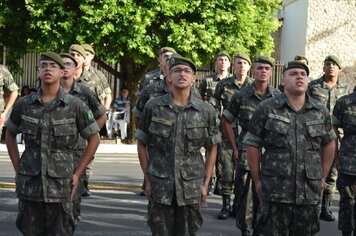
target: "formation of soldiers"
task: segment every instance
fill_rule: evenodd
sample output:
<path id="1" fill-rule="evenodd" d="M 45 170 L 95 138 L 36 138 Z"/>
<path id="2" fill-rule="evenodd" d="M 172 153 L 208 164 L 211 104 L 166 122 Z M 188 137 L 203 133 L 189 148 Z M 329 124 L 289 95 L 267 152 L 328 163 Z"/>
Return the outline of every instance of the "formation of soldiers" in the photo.
<path id="1" fill-rule="evenodd" d="M 325 58 L 322 78 L 308 82 L 309 70 L 307 58 L 300 56 L 285 64 L 279 90 L 269 84 L 273 69 L 273 61 L 267 56 L 257 56 L 252 59 L 246 53 L 239 53 L 233 57 L 233 62 L 228 52 L 222 51 L 215 56 L 215 73 L 207 77 L 195 88 L 197 67 L 191 60 L 180 55 L 171 47 L 164 47 L 159 52 L 159 68 L 147 74 L 137 93 L 138 101 L 133 111 L 137 128 L 135 135 L 140 163 L 145 179 L 143 189 L 148 201 L 148 223 L 153 235 L 196 235 L 204 222 L 199 208 L 213 192 L 222 196 L 222 209 L 217 215 L 218 219 L 236 218 L 236 225 L 243 235 L 315 235 L 319 230 L 319 219 L 330 221 L 336 220 L 329 207 L 336 187 L 340 194 L 339 222 L 338 226 L 343 235 L 355 235 L 356 155 L 354 148 L 356 125 L 356 98 L 353 87 L 338 78 L 343 65 L 336 56 L 330 55 Z M 89 168 L 99 143 L 99 130 L 104 126 L 111 101 L 111 91 L 104 76 L 89 66 L 95 54 L 94 50 L 90 44 L 72 44 L 67 53 L 46 52 L 41 54 L 39 62 L 40 87 L 37 93 L 22 98 L 15 102 L 18 88 L 11 75 L 4 66 L 0 68 L 0 81 L 11 93 L 6 105 L 2 101 L 1 123 L 11 107 L 14 107 L 6 123 L 6 144 L 16 175 L 16 191 L 20 202 L 16 226 L 25 235 L 72 235 L 80 217 L 80 197 L 91 195 L 88 188 Z M 16 140 L 17 133 L 24 134 L 25 150 L 20 158 Z M 206 150 L 204 157 L 201 152 L 202 147 Z M 250 69 L 253 78 L 247 76 Z"/>

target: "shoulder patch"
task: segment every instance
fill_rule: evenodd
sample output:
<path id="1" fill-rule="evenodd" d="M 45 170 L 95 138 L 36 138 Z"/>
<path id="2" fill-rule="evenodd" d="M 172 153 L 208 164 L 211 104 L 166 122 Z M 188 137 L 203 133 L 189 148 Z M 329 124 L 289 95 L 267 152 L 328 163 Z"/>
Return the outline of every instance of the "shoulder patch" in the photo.
<path id="1" fill-rule="evenodd" d="M 91 110 L 88 110 L 87 113 L 87 118 L 89 121 L 94 119 L 94 116 Z"/>

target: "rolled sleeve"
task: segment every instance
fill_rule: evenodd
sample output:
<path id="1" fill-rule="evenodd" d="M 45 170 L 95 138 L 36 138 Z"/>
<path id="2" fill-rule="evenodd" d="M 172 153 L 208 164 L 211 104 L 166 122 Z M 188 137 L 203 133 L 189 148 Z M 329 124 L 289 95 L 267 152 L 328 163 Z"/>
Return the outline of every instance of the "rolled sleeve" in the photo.
<path id="1" fill-rule="evenodd" d="M 333 129 L 331 129 L 324 137 L 323 135 L 322 142 L 321 144 L 323 145 L 323 146 L 329 143 L 337 138 L 337 136 Z"/>
<path id="2" fill-rule="evenodd" d="M 135 138 L 147 145 L 148 144 L 150 140 L 150 136 L 140 129 L 137 129 L 134 135 L 134 139 Z"/>
<path id="3" fill-rule="evenodd" d="M 5 122 L 5 127 L 12 132 L 12 133 L 17 134 L 20 132 L 17 126 L 9 119 Z"/>
<path id="4" fill-rule="evenodd" d="M 235 121 L 235 117 L 229 112 L 231 111 L 225 110 L 224 110 L 222 115 L 229 123 L 233 123 Z"/>
<path id="5" fill-rule="evenodd" d="M 247 133 L 243 141 L 243 145 L 246 146 L 253 146 L 259 148 L 263 147 L 262 146 L 262 139 L 259 137 L 250 132 L 247 132 Z"/>

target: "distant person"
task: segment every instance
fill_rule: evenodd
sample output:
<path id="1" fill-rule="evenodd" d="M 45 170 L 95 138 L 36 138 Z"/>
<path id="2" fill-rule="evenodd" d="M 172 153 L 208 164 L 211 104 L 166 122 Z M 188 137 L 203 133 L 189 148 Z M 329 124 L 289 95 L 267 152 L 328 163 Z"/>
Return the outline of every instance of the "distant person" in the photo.
<path id="1" fill-rule="evenodd" d="M 26 96 L 30 94 L 30 87 L 28 85 L 24 85 L 21 90 L 21 92 L 20 96 L 22 97 Z"/>
<path id="2" fill-rule="evenodd" d="M 126 89 L 122 89 L 120 92 L 120 96 L 116 98 L 113 105 L 114 111 L 124 112 L 125 111 L 130 111 L 130 99 L 128 98 L 129 94 L 129 91 Z M 123 119 L 124 115 L 125 114 L 121 114 L 120 118 Z"/>

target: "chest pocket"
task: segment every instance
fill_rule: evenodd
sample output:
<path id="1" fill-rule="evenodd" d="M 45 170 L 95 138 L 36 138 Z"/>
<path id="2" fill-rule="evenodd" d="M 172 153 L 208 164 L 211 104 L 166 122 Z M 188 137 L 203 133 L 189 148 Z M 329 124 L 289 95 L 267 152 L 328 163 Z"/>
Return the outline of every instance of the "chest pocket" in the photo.
<path id="1" fill-rule="evenodd" d="M 152 117 L 151 122 L 149 127 L 149 131 L 151 135 L 151 143 L 155 145 L 156 146 L 160 147 L 165 150 L 168 146 L 173 123 L 173 122 L 174 121 L 165 119 L 158 117 Z"/>
<path id="2" fill-rule="evenodd" d="M 35 118 L 29 116 L 21 115 L 21 122 L 19 126 L 19 131 L 24 134 L 24 140 L 27 148 L 28 147 L 39 147 L 41 142 L 41 139 L 39 131 L 39 119 Z"/>
<path id="3" fill-rule="evenodd" d="M 208 136 L 207 131 L 207 125 L 205 124 L 187 124 L 186 127 L 186 135 L 188 142 L 187 141 L 187 146 L 188 152 L 192 153 L 193 152 L 197 152 L 201 150 L 199 149 L 205 145 L 206 137 Z"/>
<path id="4" fill-rule="evenodd" d="M 70 118 L 68 119 L 62 119 L 58 120 L 52 119 L 54 139 L 52 143 L 52 148 L 55 149 L 72 149 L 76 143 L 78 135 L 79 135 L 76 124 L 75 119 L 76 118 Z"/>
<path id="5" fill-rule="evenodd" d="M 314 120 L 316 121 L 312 121 L 306 122 L 306 125 L 307 131 L 309 135 L 310 141 L 313 148 L 313 150 L 320 150 L 321 143 L 323 134 L 323 130 L 325 130 L 324 124 L 323 120 Z"/>
<path id="6" fill-rule="evenodd" d="M 265 125 L 266 133 L 265 138 L 266 146 L 268 146 L 273 149 L 288 148 L 288 143 L 287 134 L 290 128 L 291 124 L 291 122 L 289 118 L 288 118 L 273 114 L 268 114 L 268 119 Z"/>

